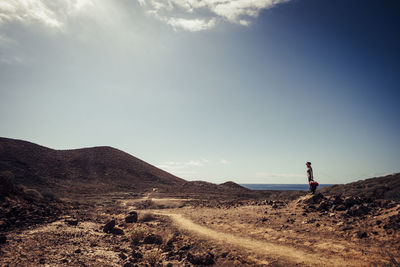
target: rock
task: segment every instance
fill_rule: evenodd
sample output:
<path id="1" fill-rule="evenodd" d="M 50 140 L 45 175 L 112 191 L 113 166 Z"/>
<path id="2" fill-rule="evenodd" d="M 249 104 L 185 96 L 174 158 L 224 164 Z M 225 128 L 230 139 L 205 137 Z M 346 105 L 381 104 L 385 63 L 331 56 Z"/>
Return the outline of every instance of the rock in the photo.
<path id="1" fill-rule="evenodd" d="M 360 203 L 361 202 L 357 199 L 353 197 L 347 197 L 344 201 L 344 205 L 346 206 L 346 210 L 347 209 L 355 205 Z"/>
<path id="2" fill-rule="evenodd" d="M 327 211 L 329 210 L 331 206 L 329 202 L 327 201 L 322 201 L 318 207 L 317 208 L 318 211 Z"/>
<path id="3" fill-rule="evenodd" d="M 333 210 L 338 211 L 342 211 L 346 210 L 346 206 L 343 204 L 338 204 L 340 205 L 335 205 L 331 208 L 333 208 Z"/>
<path id="4" fill-rule="evenodd" d="M 357 232 L 357 237 L 361 239 L 364 238 L 366 238 L 368 236 L 366 232 L 360 231 Z"/>
<path id="5" fill-rule="evenodd" d="M 211 253 L 201 253 L 193 254 L 189 252 L 187 256 L 187 260 L 191 263 L 195 265 L 211 265 L 215 263 L 214 260 L 214 255 Z"/>
<path id="6" fill-rule="evenodd" d="M 0 234 L 0 244 L 5 244 L 7 240 L 6 236 L 4 234 Z"/>
<path id="7" fill-rule="evenodd" d="M 153 234 L 149 234 L 151 235 L 146 236 L 143 241 L 144 244 L 162 244 L 163 241 L 161 236 Z"/>
<path id="8" fill-rule="evenodd" d="M 107 233 L 110 233 L 113 228 L 114 230 L 115 224 L 115 220 L 112 220 L 105 224 L 104 228 L 103 226 L 103 231 Z"/>
<path id="9" fill-rule="evenodd" d="M 385 226 L 384 224 L 384 229 L 389 230 L 387 229 L 399 230 L 400 228 L 400 214 L 398 214 L 389 217 L 389 221 Z"/>
<path id="10" fill-rule="evenodd" d="M 335 213 L 331 213 L 330 212 L 329 217 L 335 217 L 336 214 Z"/>
<path id="11" fill-rule="evenodd" d="M 318 193 L 309 198 L 304 201 L 307 204 L 318 204 L 324 199 L 326 198 L 320 193 Z"/>
<path id="12" fill-rule="evenodd" d="M 144 257 L 143 256 L 140 252 L 133 252 L 132 255 L 132 257 L 136 259 L 140 259 Z"/>
<path id="13" fill-rule="evenodd" d="M 130 215 L 125 218 L 125 222 L 128 223 L 134 223 L 138 221 L 138 216 L 136 212 L 133 211 L 129 213 Z"/>
<path id="14" fill-rule="evenodd" d="M 335 205 L 338 205 L 343 204 L 343 199 L 339 196 L 334 196 L 333 201 L 332 199 L 332 203 Z"/>
<path id="15" fill-rule="evenodd" d="M 368 214 L 370 210 L 367 206 L 361 205 L 356 204 L 346 211 L 346 215 L 352 216 L 355 217 L 359 217 Z"/>
<path id="16" fill-rule="evenodd" d="M 73 226 L 77 226 L 78 224 L 78 220 L 76 219 L 68 219 L 64 221 L 69 225 Z"/>
<path id="17" fill-rule="evenodd" d="M 124 231 L 122 229 L 118 228 L 114 228 L 112 229 L 111 229 L 110 233 L 114 234 L 115 235 L 124 235 Z"/>

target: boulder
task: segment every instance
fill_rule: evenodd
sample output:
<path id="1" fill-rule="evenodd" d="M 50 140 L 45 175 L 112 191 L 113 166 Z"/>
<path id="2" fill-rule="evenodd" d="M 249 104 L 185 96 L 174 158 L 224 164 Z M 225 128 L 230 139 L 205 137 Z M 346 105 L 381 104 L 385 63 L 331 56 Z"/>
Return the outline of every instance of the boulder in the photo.
<path id="1" fill-rule="evenodd" d="M 162 244 L 163 241 L 161 236 L 153 234 L 149 234 L 151 235 L 146 236 L 143 241 L 144 244 Z"/>
<path id="2" fill-rule="evenodd" d="M 125 220 L 126 223 L 136 223 L 138 220 L 138 216 L 137 212 L 133 211 L 128 214 L 130 215 L 126 217 Z"/>
<path id="3" fill-rule="evenodd" d="M 366 206 L 362 205 L 355 205 L 353 206 L 347 210 L 345 214 L 354 217 L 359 217 L 368 214 L 370 210 L 371 209 Z"/>
<path id="4" fill-rule="evenodd" d="M 189 252 L 187 256 L 187 260 L 191 263 L 195 265 L 212 265 L 215 263 L 213 254 L 209 252 L 210 253 L 199 253 L 193 254 Z"/>
<path id="5" fill-rule="evenodd" d="M 115 220 L 112 220 L 107 223 L 105 225 L 103 229 L 104 232 L 107 233 L 111 233 L 112 229 L 114 229 L 116 223 Z"/>
<path id="6" fill-rule="evenodd" d="M 111 229 L 110 233 L 112 233 L 114 235 L 124 235 L 124 231 L 122 229 L 118 228 L 115 228 L 115 227 Z"/>

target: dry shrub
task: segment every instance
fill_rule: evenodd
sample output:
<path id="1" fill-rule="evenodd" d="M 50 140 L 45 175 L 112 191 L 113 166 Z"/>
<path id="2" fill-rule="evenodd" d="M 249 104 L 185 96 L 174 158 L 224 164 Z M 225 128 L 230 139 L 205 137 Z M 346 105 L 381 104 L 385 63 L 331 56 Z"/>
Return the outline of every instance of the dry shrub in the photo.
<path id="1" fill-rule="evenodd" d="M 131 233 L 131 237 L 132 245 L 135 246 L 143 239 L 144 239 L 145 235 L 146 235 L 146 231 L 144 229 L 140 228 L 135 228 Z"/>

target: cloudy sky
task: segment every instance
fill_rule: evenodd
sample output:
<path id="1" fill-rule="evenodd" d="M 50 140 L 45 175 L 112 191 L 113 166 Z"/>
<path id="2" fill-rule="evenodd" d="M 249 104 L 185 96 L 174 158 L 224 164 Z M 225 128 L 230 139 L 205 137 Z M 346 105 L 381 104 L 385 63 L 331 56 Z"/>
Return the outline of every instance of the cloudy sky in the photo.
<path id="1" fill-rule="evenodd" d="M 400 107 L 399 103 L 400 59 L 399 1 L 339 0 L 27 0 L 0 0 L 0 136 L 26 140 L 56 149 L 75 148 L 105 145 L 116 147 L 185 179 L 210 181 L 218 183 L 230 180 L 240 183 L 306 183 L 305 162 L 312 161 L 318 182 L 323 183 L 341 183 L 400 171 Z"/>

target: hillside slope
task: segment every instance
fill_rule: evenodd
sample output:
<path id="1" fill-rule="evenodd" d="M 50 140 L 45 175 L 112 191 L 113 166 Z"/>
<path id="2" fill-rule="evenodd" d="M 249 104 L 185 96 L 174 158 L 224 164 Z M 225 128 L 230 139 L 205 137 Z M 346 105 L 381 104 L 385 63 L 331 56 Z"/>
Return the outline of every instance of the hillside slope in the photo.
<path id="1" fill-rule="evenodd" d="M 117 149 L 110 147 L 98 147 L 68 150 L 55 150 L 25 141 L 6 138 L 0 138 L 0 171 L 9 171 L 13 173 L 15 177 L 14 183 L 18 184 L 22 184 L 32 188 L 43 189 L 51 189 L 63 193 L 71 192 L 78 193 L 97 193 L 121 190 L 129 190 L 136 191 L 148 189 L 155 187 L 162 189 L 182 185 L 186 181 L 151 165 L 137 158 Z"/>
<path id="2" fill-rule="evenodd" d="M 328 187 L 325 187 L 318 191 L 323 193 L 332 195 L 355 196 L 371 198 L 380 199 L 396 200 L 400 200 L 400 173 L 379 177 L 371 178 L 350 183 L 342 185 L 336 185 Z"/>

